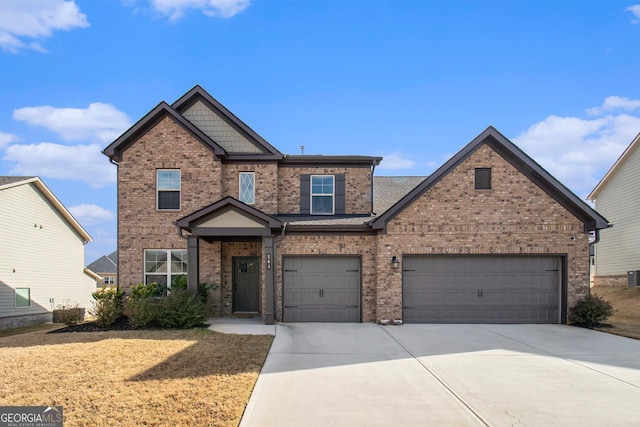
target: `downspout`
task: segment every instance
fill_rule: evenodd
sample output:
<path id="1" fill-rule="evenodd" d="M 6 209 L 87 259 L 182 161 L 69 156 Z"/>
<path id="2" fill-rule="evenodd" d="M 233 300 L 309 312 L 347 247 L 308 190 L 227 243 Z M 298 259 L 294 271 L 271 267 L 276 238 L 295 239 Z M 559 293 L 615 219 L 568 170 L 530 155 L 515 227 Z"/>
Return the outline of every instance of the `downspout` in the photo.
<path id="1" fill-rule="evenodd" d="M 374 179 L 375 165 L 376 164 L 372 165 L 371 174 L 371 215 L 374 216 L 376 215 L 374 209 Z"/>
<path id="2" fill-rule="evenodd" d="M 272 288 L 273 296 L 273 307 L 272 309 L 274 314 L 274 318 L 276 318 L 276 312 L 277 314 L 276 305 L 276 294 L 277 296 L 276 289 L 277 289 L 276 272 L 277 271 L 275 267 L 277 264 L 277 245 L 284 239 L 286 230 L 288 223 L 284 221 L 281 231 L 281 235 L 273 239 L 272 248 L 273 255 L 272 282 L 273 290 Z M 279 319 L 274 319 L 279 321 Z"/>

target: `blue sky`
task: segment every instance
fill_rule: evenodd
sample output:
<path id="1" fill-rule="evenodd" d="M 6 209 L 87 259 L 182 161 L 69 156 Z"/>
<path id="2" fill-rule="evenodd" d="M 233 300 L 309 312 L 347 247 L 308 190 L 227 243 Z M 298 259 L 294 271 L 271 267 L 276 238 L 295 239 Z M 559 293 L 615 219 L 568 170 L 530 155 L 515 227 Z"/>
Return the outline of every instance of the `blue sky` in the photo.
<path id="1" fill-rule="evenodd" d="M 377 175 L 427 175 L 491 124 L 497 128 L 578 195 L 585 197 L 640 130 L 640 4 L 636 1 L 432 1 L 125 0 L 0 0 L 0 175 L 39 175 L 95 239 L 86 247 L 86 264 L 116 249 L 116 169 L 100 151 L 162 100 L 171 103 L 198 83 L 284 154 L 298 154 L 303 144 L 306 154 L 355 154 L 384 156 Z"/>

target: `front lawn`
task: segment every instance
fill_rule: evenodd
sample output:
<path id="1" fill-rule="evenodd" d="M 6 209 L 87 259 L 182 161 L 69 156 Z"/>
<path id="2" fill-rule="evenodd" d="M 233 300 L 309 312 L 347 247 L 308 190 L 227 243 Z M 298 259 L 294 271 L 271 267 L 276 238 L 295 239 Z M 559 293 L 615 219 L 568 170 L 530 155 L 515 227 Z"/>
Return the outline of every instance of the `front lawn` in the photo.
<path id="1" fill-rule="evenodd" d="M 111 331 L 106 332 L 49 334 L 37 332 L 0 338 L 0 365 L 4 374 L 0 377 L 0 405 L 63 405 L 65 426 L 138 426 L 143 425 L 166 426 L 237 426 L 247 403 L 274 337 L 222 334 L 202 329 L 193 330 Z"/>

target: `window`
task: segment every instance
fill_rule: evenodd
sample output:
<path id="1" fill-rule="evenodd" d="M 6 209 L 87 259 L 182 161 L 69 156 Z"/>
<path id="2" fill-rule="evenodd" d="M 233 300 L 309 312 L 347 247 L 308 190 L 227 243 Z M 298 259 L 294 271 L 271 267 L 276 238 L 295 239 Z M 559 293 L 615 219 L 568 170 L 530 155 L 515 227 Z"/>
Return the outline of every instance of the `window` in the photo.
<path id="1" fill-rule="evenodd" d="M 170 288 L 172 283 L 174 283 L 178 280 L 183 280 L 187 273 L 187 250 L 175 250 L 153 249 L 144 251 L 144 258 L 145 284 L 154 283 Z"/>
<path id="2" fill-rule="evenodd" d="M 106 285 L 110 285 L 114 284 L 114 279 L 113 277 L 105 276 L 104 279 L 104 284 Z"/>
<path id="3" fill-rule="evenodd" d="M 22 307 L 27 307 L 31 306 L 30 295 L 30 288 L 15 288 L 15 308 Z"/>
<path id="4" fill-rule="evenodd" d="M 334 175 L 311 175 L 311 214 L 327 214 L 331 215 L 334 214 Z"/>
<path id="5" fill-rule="evenodd" d="M 180 205 L 181 177 L 181 173 L 179 169 L 159 169 L 157 172 L 157 210 L 180 210 Z"/>
<path id="6" fill-rule="evenodd" d="M 242 202 L 250 205 L 255 203 L 255 174 L 252 172 L 240 172 L 239 175 L 239 200 Z"/>
<path id="7" fill-rule="evenodd" d="M 475 189 L 491 189 L 491 168 L 475 168 Z"/>

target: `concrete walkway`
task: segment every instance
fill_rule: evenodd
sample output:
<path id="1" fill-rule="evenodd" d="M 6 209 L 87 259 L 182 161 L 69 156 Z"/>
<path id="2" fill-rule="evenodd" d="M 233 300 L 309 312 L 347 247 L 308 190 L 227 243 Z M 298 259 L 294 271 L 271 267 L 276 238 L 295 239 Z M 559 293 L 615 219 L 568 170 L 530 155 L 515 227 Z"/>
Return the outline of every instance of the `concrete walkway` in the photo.
<path id="1" fill-rule="evenodd" d="M 505 425 L 610 426 L 638 425 L 640 418 L 640 342 L 603 333 L 561 325 L 423 325 L 381 326 L 373 324 L 310 324 L 277 324 L 275 339 L 241 422 L 241 427 L 288 426 L 501 426 Z"/>

